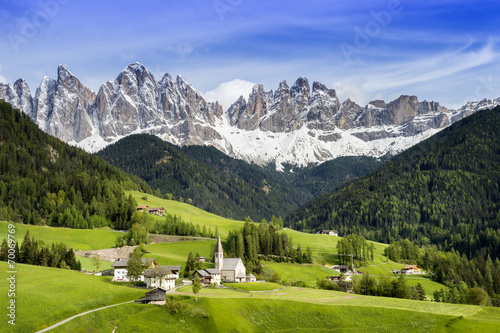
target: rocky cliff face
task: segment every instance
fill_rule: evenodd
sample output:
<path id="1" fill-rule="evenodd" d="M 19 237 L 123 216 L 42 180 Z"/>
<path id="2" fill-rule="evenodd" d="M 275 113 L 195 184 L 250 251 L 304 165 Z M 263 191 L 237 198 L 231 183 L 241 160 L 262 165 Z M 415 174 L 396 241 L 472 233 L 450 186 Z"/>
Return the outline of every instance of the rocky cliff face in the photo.
<path id="1" fill-rule="evenodd" d="M 85 86 L 63 65 L 59 66 L 56 80 L 45 77 L 32 98 L 28 84 L 20 79 L 13 84 L 0 84 L 0 97 L 26 113 L 46 132 L 93 152 L 132 133 L 151 133 L 177 145 L 211 145 L 232 156 L 260 164 L 275 162 L 278 168 L 284 162 L 301 166 L 320 162 L 340 156 L 355 155 L 379 156 L 398 153 L 457 121 L 481 109 L 493 107 L 500 104 L 500 99 L 468 103 L 458 110 L 448 110 L 436 102 L 420 101 L 414 96 L 402 96 L 388 103 L 379 100 L 373 101 L 362 107 L 349 99 L 340 103 L 335 91 L 318 82 L 313 82 L 312 89 L 307 78 L 301 76 L 290 88 L 285 80 L 280 83 L 276 91 L 266 91 L 262 85 L 256 85 L 248 97 L 241 96 L 225 113 L 219 104 L 206 102 L 200 93 L 180 75 L 174 79 L 168 72 L 158 82 L 147 68 L 137 62 L 126 67 L 116 78 L 102 85 L 97 94 Z"/>

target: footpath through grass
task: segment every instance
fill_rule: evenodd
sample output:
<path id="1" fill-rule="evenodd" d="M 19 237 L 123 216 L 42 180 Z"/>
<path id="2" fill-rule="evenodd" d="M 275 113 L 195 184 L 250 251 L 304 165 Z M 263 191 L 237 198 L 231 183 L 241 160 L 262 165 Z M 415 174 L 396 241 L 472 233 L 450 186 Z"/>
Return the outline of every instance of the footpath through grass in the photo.
<path id="1" fill-rule="evenodd" d="M 235 291 L 203 288 L 196 303 L 190 287 L 184 287 L 185 295 L 174 295 L 167 306 L 129 304 L 97 312 L 78 318 L 53 332 L 76 332 L 83 328 L 87 331 L 109 332 L 118 327 L 117 332 L 162 332 L 167 326 L 169 331 L 182 332 L 343 332 L 396 332 L 400 331 L 421 332 L 495 332 L 500 322 L 500 310 L 495 308 L 481 308 L 477 306 L 424 302 L 405 300 L 374 297 L 359 296 L 336 292 L 288 287 L 277 292 L 255 293 L 251 296 Z"/>
<path id="2" fill-rule="evenodd" d="M 68 270 L 19 264 L 16 264 L 16 290 L 15 294 L 16 306 L 16 325 L 9 331 L 16 332 L 33 332 L 49 326 L 79 313 L 104 306 L 137 299 L 144 296 L 144 290 L 128 287 L 128 284 L 121 283 L 110 283 L 111 277 L 99 277 Z M 0 281 L 0 291 L 5 294 L 0 299 L 0 307 L 6 310 L 8 301 L 7 292 L 9 286 L 7 279 L 3 277 Z M 0 271 L 5 272 L 9 270 L 6 262 L 0 262 Z M 0 327 L 5 327 L 6 321 Z"/>

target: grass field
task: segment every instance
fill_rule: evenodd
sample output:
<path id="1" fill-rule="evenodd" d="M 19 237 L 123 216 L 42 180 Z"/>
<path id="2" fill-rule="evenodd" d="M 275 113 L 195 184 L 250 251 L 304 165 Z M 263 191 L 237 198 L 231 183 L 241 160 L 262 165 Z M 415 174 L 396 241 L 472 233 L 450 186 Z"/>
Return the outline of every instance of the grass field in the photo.
<path id="1" fill-rule="evenodd" d="M 351 295 L 337 292 L 288 287 L 275 292 L 253 293 L 252 297 L 235 291 L 203 288 L 199 295 L 198 302 L 194 302 L 191 287 L 184 287 L 172 300 L 180 305 L 180 311 L 174 314 L 170 312 L 168 307 L 149 305 L 129 304 L 95 313 L 73 320 L 53 332 L 77 332 L 84 327 L 85 331 L 108 332 L 117 327 L 117 332 L 161 332 L 167 327 L 170 331 L 181 332 L 363 332 L 394 332 L 399 331 L 422 332 L 497 332 L 500 322 L 500 309 L 463 305 L 459 305 Z"/>
<path id="2" fill-rule="evenodd" d="M 159 265 L 180 265 L 184 266 L 190 250 L 194 256 L 197 252 L 201 256 L 205 256 L 208 258 L 212 257 L 216 241 L 214 240 L 204 240 L 202 241 L 189 241 L 169 243 L 153 244 L 147 245 L 146 249 L 152 253 L 144 254 L 144 258 L 155 258 Z"/>
<path id="3" fill-rule="evenodd" d="M 196 303 L 190 286 L 184 287 L 173 294 L 182 309 L 174 314 L 166 307 L 132 303 L 92 313 L 78 318 L 54 330 L 54 332 L 111 332 L 115 327 L 117 332 L 162 332 L 165 328 L 177 332 L 274 332 L 281 331 L 294 332 L 305 331 L 310 332 L 341 331 L 359 331 L 388 332 L 404 330 L 423 332 L 493 332 L 500 326 L 500 309 L 472 306 L 355 295 L 340 292 L 303 288 L 288 287 L 272 292 L 278 285 L 268 283 L 238 284 L 240 288 L 250 291 L 265 290 L 251 295 L 227 289 L 202 288 Z M 13 332 L 34 332 L 80 312 L 143 297 L 145 290 L 132 288 L 124 284 L 109 282 L 110 277 L 98 277 L 65 270 L 23 265 L 17 265 L 16 297 L 17 319 Z M 0 290 L 8 290 L 7 279 L 0 281 Z M 1 297 L 1 306 L 6 309 L 8 297 Z M 0 270 L 7 271 L 7 264 L 0 261 Z"/>
<path id="4" fill-rule="evenodd" d="M 27 230 L 29 230 L 31 236 L 34 236 L 37 240 L 42 240 L 49 245 L 52 243 L 63 243 L 76 250 L 94 250 L 106 248 L 110 248 L 114 246 L 117 238 L 123 236 L 123 233 L 106 229 L 80 229 L 58 228 L 19 224 L 15 223 L 16 229 L 15 235 L 20 244 L 21 244 Z M 7 237 L 8 222 L 0 222 L 0 240 Z"/>
<path id="5" fill-rule="evenodd" d="M 310 286 L 316 286 L 317 277 L 323 279 L 328 276 L 339 275 L 339 273 L 333 270 L 322 265 L 316 264 L 301 264 L 279 263 L 266 263 L 264 267 L 269 267 L 283 279 L 289 282 L 304 281 Z"/>
<path id="6" fill-rule="evenodd" d="M 147 195 L 147 200 L 141 199 L 146 195 L 136 191 L 126 191 L 127 197 L 130 193 L 134 197 L 139 205 L 147 205 L 151 207 L 161 207 L 165 208 L 167 214 L 181 216 L 183 220 L 192 222 L 194 225 L 199 224 L 202 229 L 204 225 L 215 231 L 215 227 L 217 227 L 221 238 L 225 238 L 230 230 L 239 229 L 243 226 L 244 222 L 228 219 L 209 213 L 191 205 L 172 200 L 161 199 L 151 195 Z M 164 220 L 160 217 L 155 217 L 159 222 Z"/>
<path id="7" fill-rule="evenodd" d="M 110 282 L 111 277 L 99 277 L 78 272 L 60 269 L 16 264 L 16 324 L 12 331 L 17 332 L 33 332 L 48 326 L 66 318 L 87 310 L 140 298 L 144 296 L 144 290 L 131 288 L 124 284 Z M 7 279 L 3 277 L 0 281 L 0 289 L 3 295 L 0 299 L 1 308 L 6 310 L 8 299 L 7 294 L 8 286 Z M 8 271 L 7 262 L 0 262 L 0 269 L 3 273 Z M 5 327 L 6 322 L 3 322 L 0 327 Z"/>
<path id="8" fill-rule="evenodd" d="M 274 283 L 257 282 L 253 283 L 226 283 L 224 284 L 225 286 L 237 289 L 244 291 L 267 291 L 284 288 L 282 287 L 284 286 Z"/>
<path id="9" fill-rule="evenodd" d="M 95 270 L 95 264 L 93 259 L 85 257 L 77 256 L 76 257 L 77 260 L 80 260 L 82 269 L 84 269 L 90 272 Z M 101 271 L 111 269 L 111 266 L 112 262 L 101 260 L 100 262 L 99 271 Z"/>

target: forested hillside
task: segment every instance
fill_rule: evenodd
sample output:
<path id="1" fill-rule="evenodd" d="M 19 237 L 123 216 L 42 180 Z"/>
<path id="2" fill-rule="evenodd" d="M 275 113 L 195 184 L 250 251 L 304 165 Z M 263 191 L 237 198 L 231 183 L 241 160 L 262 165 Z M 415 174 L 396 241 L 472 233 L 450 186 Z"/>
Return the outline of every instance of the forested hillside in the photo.
<path id="1" fill-rule="evenodd" d="M 109 225 L 123 230 L 130 226 L 130 218 L 136 207 L 134 199 L 125 197 L 123 189 L 149 190 L 149 186 L 137 177 L 126 174 L 99 158 L 67 144 L 43 132 L 24 114 L 12 108 L 9 104 L 0 99 L 0 219 L 35 224 L 44 224 L 54 226 L 64 226 L 76 228 L 89 228 Z"/>
<path id="2" fill-rule="evenodd" d="M 444 250 L 455 249 L 471 258 L 479 255 L 485 259 L 489 254 L 492 258 L 500 257 L 500 108 L 482 111 L 456 123 L 443 131 L 394 158 L 379 169 L 328 194 L 311 201 L 285 219 L 287 225 L 299 230 L 338 229 L 341 235 L 357 233 L 369 239 L 388 243 L 396 239 L 407 238 L 421 245 L 432 243 Z"/>
<path id="3" fill-rule="evenodd" d="M 152 188 L 160 190 L 162 194 L 177 200 L 181 198 L 204 210 L 229 218 L 243 219 L 248 216 L 257 221 L 268 219 L 273 215 L 286 216 L 303 204 L 321 193 L 329 191 L 348 180 L 361 176 L 381 165 L 383 161 L 369 157 L 345 157 L 307 168 L 290 170 L 291 166 L 286 166 L 285 172 L 279 172 L 270 166 L 265 168 L 232 158 L 212 147 L 204 146 L 191 146 L 177 147 L 152 135 L 143 134 L 129 136 L 96 154 L 120 169 L 138 176 L 147 181 Z"/>
<path id="4" fill-rule="evenodd" d="M 185 153 L 179 148 L 152 135 L 143 134 L 129 136 L 106 148 L 97 154 L 108 162 L 125 171 L 136 175 L 147 181 L 152 188 L 160 190 L 165 195 L 170 196 L 177 200 L 181 199 L 200 208 L 224 217 L 240 219 L 249 216 L 253 219 L 259 220 L 263 218 L 269 219 L 273 215 L 283 215 L 290 212 L 301 203 L 313 197 L 296 189 L 292 186 L 275 182 L 267 178 L 263 171 L 256 166 L 249 165 L 226 156 L 212 148 L 201 147 L 188 149 L 192 155 L 198 155 L 200 160 L 194 158 Z M 202 160 L 210 159 L 217 162 L 217 167 L 213 167 Z"/>

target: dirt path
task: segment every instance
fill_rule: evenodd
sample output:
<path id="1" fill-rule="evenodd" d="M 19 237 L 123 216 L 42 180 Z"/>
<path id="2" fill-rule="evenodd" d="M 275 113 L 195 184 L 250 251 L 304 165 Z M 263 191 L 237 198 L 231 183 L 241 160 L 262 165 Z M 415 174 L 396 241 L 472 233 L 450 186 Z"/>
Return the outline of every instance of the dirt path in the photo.
<path id="1" fill-rule="evenodd" d="M 130 301 L 117 304 L 107 306 L 92 310 L 87 311 L 76 315 L 66 319 L 58 323 L 44 329 L 37 332 L 35 333 L 40 333 L 48 331 L 66 323 L 78 317 L 94 312 L 113 307 L 125 304 L 134 302 L 134 300 Z"/>

